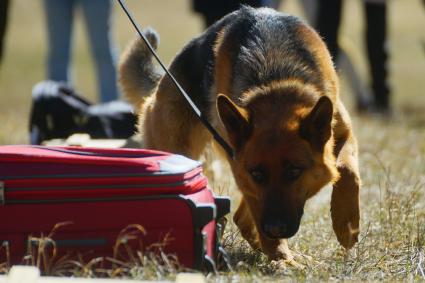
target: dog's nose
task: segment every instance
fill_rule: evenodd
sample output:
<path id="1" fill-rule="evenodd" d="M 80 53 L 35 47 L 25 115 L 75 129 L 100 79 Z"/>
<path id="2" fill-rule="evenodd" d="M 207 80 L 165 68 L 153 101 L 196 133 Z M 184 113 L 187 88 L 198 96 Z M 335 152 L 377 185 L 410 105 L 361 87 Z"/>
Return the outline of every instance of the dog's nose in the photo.
<path id="1" fill-rule="evenodd" d="M 284 223 L 280 221 L 276 221 L 269 223 L 265 223 L 262 225 L 262 229 L 266 236 L 270 238 L 283 238 L 287 231 L 287 225 Z"/>

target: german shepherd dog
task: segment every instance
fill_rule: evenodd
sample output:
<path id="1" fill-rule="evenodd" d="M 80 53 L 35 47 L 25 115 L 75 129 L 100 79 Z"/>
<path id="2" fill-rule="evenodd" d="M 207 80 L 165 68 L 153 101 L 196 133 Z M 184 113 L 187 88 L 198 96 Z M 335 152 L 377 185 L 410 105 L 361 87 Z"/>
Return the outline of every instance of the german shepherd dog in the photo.
<path id="1" fill-rule="evenodd" d="M 259 249 L 271 259 L 289 261 L 293 259 L 286 240 L 298 231 L 306 201 L 327 184 L 332 183 L 331 212 L 334 230 L 340 244 L 347 249 L 352 247 L 357 241 L 359 230 L 359 196 L 360 180 L 358 167 L 357 146 L 348 113 L 339 98 L 339 83 L 330 55 L 324 43 L 316 32 L 299 19 L 267 8 L 254 9 L 249 7 L 242 7 L 214 24 L 201 35 L 188 43 L 172 62 L 170 70 L 200 109 L 209 115 L 209 120 L 231 145 L 235 153 L 235 158 L 227 158 L 237 185 L 243 197 L 233 218 L 242 235 L 254 249 Z M 120 67 L 120 84 L 126 95 L 132 102 L 139 105 L 139 130 L 142 135 L 145 147 L 177 153 L 198 159 L 212 138 L 181 96 L 169 77 L 157 70 L 147 49 L 141 40 L 136 39 L 129 45 L 121 58 Z M 158 44 L 158 37 L 152 29 L 143 31 L 155 49 Z"/>

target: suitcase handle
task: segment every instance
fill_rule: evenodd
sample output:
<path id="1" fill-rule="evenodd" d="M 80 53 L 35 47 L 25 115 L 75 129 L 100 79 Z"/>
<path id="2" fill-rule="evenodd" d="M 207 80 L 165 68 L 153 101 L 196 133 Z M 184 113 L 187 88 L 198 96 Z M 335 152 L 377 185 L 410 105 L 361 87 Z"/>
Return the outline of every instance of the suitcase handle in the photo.
<path id="1" fill-rule="evenodd" d="M 100 247 L 105 246 L 109 243 L 108 242 L 106 238 L 100 238 L 84 238 L 78 239 L 80 238 L 70 239 L 59 239 L 54 240 L 54 242 L 55 246 L 60 248 L 79 247 Z M 28 243 L 33 246 L 37 246 L 38 245 L 38 241 L 36 240 L 30 239 L 29 238 Z M 45 244 L 48 246 L 52 245 L 53 247 L 52 243 L 48 242 Z"/>

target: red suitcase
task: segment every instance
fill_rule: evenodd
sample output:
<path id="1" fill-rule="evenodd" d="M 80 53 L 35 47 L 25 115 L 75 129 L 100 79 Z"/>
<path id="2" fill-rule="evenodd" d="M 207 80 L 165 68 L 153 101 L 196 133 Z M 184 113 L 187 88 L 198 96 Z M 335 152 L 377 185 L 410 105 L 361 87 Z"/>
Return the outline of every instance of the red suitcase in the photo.
<path id="1" fill-rule="evenodd" d="M 176 254 L 180 263 L 186 267 L 200 269 L 206 266 L 212 267 L 218 251 L 218 233 L 220 228 L 216 221 L 230 211 L 230 200 L 225 197 L 215 197 L 207 185 L 207 180 L 202 174 L 200 163 L 181 156 L 157 151 L 128 149 L 106 149 L 59 147 L 21 146 L 0 146 L 0 242 L 7 241 L 10 247 L 12 263 L 19 263 L 27 251 L 29 235 L 47 235 L 55 224 L 68 221 L 74 224 L 61 227 L 55 234 L 54 239 L 59 251 L 71 251 L 96 257 L 112 255 L 112 248 L 120 231 L 131 224 L 140 224 L 148 232 L 141 238 L 145 247 L 157 242 L 163 237 L 168 234 L 172 240 L 164 248 L 164 252 Z"/>

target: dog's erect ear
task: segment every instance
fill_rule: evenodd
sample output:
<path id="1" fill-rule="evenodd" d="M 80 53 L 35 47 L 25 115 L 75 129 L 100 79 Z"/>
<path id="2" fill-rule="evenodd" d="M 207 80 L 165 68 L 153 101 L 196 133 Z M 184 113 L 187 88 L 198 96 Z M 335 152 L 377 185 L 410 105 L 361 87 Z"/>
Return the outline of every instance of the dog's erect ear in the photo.
<path id="1" fill-rule="evenodd" d="M 300 129 L 300 133 L 302 137 L 308 141 L 314 147 L 318 150 L 322 152 L 324 146 L 331 136 L 332 130 L 331 126 L 333 114 L 333 106 L 331 100 L 327 97 L 323 95 L 318 101 L 309 114 L 304 119 L 301 123 Z"/>
<path id="2" fill-rule="evenodd" d="M 219 116 L 227 131 L 229 141 L 234 148 L 236 150 L 240 149 L 250 132 L 250 128 L 248 119 L 248 115 L 247 111 L 243 108 L 238 106 L 227 97 L 227 96 L 220 94 L 217 99 L 217 108 Z"/>

